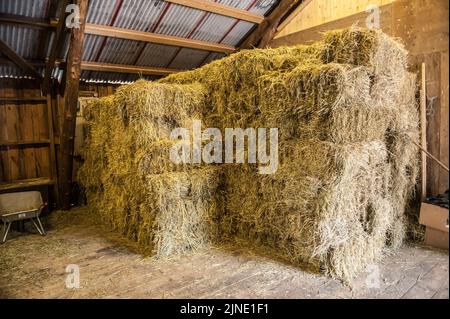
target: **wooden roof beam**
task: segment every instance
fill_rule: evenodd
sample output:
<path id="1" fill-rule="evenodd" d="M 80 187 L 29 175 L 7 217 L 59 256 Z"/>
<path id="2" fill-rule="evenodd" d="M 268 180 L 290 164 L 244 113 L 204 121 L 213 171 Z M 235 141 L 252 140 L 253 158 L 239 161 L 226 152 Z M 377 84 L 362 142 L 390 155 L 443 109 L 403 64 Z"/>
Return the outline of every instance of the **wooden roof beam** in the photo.
<path id="1" fill-rule="evenodd" d="M 66 14 L 65 9 L 69 1 L 67 0 L 63 0 L 61 3 L 61 8 L 57 27 L 56 28 L 55 37 L 50 50 L 50 55 L 46 65 L 44 77 L 43 90 L 45 94 L 50 88 L 50 79 L 56 60 L 60 53 L 62 49 L 65 42 L 66 36 L 65 18 Z"/>
<path id="2" fill-rule="evenodd" d="M 239 47 L 242 49 L 249 49 L 255 47 L 265 47 L 271 41 L 277 30 L 277 28 L 282 21 L 282 20 L 292 9 L 301 4 L 302 0 L 285 0 L 280 2 L 280 3 L 262 23 L 247 37 Z"/>
<path id="3" fill-rule="evenodd" d="M 41 74 L 39 74 L 35 68 L 29 63 L 19 55 L 2 40 L 0 38 L 0 52 L 8 58 L 15 64 L 29 75 L 34 77 L 39 80 L 43 79 L 42 78 Z"/>
<path id="4" fill-rule="evenodd" d="M 48 19 L 36 18 L 24 16 L 1 13 L 0 14 L 0 22 L 4 23 L 13 24 L 24 25 L 27 27 L 42 29 L 52 28 L 56 27 L 57 23 L 54 22 L 56 21 L 51 21 Z"/>
<path id="5" fill-rule="evenodd" d="M 264 20 L 264 16 L 250 12 L 246 10 L 239 9 L 211 1 L 205 0 L 165 0 L 168 2 L 173 3 L 179 5 L 186 6 L 195 9 L 209 12 L 224 16 L 225 16 L 257 24 L 261 24 Z"/>
<path id="6" fill-rule="evenodd" d="M 164 68 L 150 67 L 129 65 L 115 64 L 104 63 L 84 61 L 81 64 L 81 69 L 84 70 L 94 71 L 109 72 L 126 73 L 130 73 L 148 75 L 161 75 L 163 76 L 182 71 L 182 70 Z"/>
<path id="7" fill-rule="evenodd" d="M 92 24 L 86 24 L 85 30 L 85 34 L 97 35 L 102 36 L 118 38 L 130 40 L 146 42 L 167 45 L 189 48 L 222 53 L 232 53 L 236 51 L 236 48 L 232 46 L 203 41 L 196 40 L 173 36 L 159 34 L 139 31 L 102 25 Z"/>

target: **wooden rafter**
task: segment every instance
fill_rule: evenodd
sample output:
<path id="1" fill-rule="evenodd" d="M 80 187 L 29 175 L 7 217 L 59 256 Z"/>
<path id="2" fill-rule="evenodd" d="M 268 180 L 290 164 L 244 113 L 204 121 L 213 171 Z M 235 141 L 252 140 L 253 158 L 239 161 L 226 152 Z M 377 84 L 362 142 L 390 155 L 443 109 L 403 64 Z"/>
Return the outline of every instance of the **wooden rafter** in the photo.
<path id="1" fill-rule="evenodd" d="M 26 60 L 28 64 L 29 64 L 36 68 L 37 67 L 45 67 L 46 63 L 44 61 L 40 60 L 36 60 L 30 61 L 32 60 Z M 9 59 L 0 57 L 0 65 L 4 65 L 11 66 L 16 64 Z"/>
<path id="2" fill-rule="evenodd" d="M 106 72 L 129 73 L 133 73 L 147 75 L 168 75 L 177 72 L 182 71 L 180 70 L 165 68 L 147 67 L 141 66 L 127 65 L 117 64 L 112 64 L 95 62 L 83 61 L 81 65 L 82 70 L 99 71 Z"/>
<path id="3" fill-rule="evenodd" d="M 33 60 L 26 60 L 28 64 L 29 64 L 36 68 L 43 67 L 44 67 L 48 64 L 43 60 L 35 59 Z M 6 65 L 10 66 L 11 65 L 16 65 L 9 59 L 0 57 L 0 65 Z M 65 66 L 65 62 L 66 61 L 57 59 L 55 62 L 55 66 L 63 67 Z"/>
<path id="4" fill-rule="evenodd" d="M 42 77 L 37 71 L 35 68 L 19 55 L 2 40 L 0 38 L 0 52 L 8 58 L 15 64 L 20 68 L 27 74 L 34 77 L 35 78 L 40 80 Z"/>
<path id="5" fill-rule="evenodd" d="M 284 0 L 280 2 L 280 3 L 264 21 L 247 37 L 239 47 L 242 49 L 249 49 L 253 47 L 265 47 L 272 39 L 276 32 L 278 26 L 289 11 L 295 6 L 299 5 L 303 1 L 299 0 Z"/>
<path id="6" fill-rule="evenodd" d="M 260 15 L 244 10 L 235 8 L 225 5 L 211 1 L 205 0 L 165 0 L 168 2 L 189 7 L 192 8 L 217 14 L 241 20 L 247 21 L 252 23 L 259 24 L 264 21 L 264 16 Z"/>
<path id="7" fill-rule="evenodd" d="M 13 24 L 25 25 L 28 27 L 36 28 L 40 29 L 44 29 L 56 27 L 56 23 L 51 23 L 48 19 L 36 18 L 29 17 L 9 14 L 1 13 L 0 14 L 0 22 L 4 23 Z"/>
<path id="8" fill-rule="evenodd" d="M 226 53 L 231 53 L 236 51 L 235 47 L 222 44 L 218 44 L 210 42 L 196 40 L 179 37 L 146 32 L 114 27 L 102 25 L 90 24 L 86 24 L 85 33 L 87 34 L 111 37 L 139 41 L 175 46 L 197 49 L 208 51 Z"/>
<path id="9" fill-rule="evenodd" d="M 60 189 L 59 193 L 60 197 L 59 201 L 63 209 L 70 209 L 73 162 L 74 142 L 76 118 L 76 111 L 78 100 L 79 83 L 81 72 L 81 59 L 83 46 L 85 22 L 88 5 L 88 0 L 76 0 L 75 3 L 79 7 L 80 21 L 80 28 L 71 28 L 70 44 L 67 62 L 67 78 L 66 82 L 64 116 L 61 138 L 61 161 L 59 179 Z"/>
<path id="10" fill-rule="evenodd" d="M 69 1 L 67 0 L 63 0 L 61 3 L 61 7 L 58 24 L 56 28 L 55 36 L 50 51 L 50 56 L 47 62 L 45 70 L 43 88 L 44 92 L 49 91 L 49 87 L 51 74 L 55 65 L 56 60 L 62 49 L 65 42 L 66 37 L 65 20 L 65 16 L 66 14 L 65 9 Z"/>

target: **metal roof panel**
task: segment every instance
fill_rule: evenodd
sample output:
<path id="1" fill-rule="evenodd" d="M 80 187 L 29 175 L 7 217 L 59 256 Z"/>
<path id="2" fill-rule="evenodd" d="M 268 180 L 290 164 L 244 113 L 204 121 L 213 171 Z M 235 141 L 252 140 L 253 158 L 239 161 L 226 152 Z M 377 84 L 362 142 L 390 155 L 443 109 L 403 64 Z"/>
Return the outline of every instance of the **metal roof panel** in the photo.
<path id="1" fill-rule="evenodd" d="M 0 12 L 3 13 L 24 16 L 36 18 L 47 18 L 47 11 L 50 4 L 50 0 L 2 0 L 0 3 Z"/>
<path id="2" fill-rule="evenodd" d="M 146 31 L 216 43 L 221 43 L 235 46 L 242 40 L 255 25 L 251 23 L 167 2 L 162 0 L 89 0 L 87 23 L 107 25 L 142 31 Z M 91 35 L 85 35 L 83 54 L 83 60 L 110 63 L 188 69 L 194 68 L 226 55 L 198 50 Z M 20 55 L 26 59 L 45 59 L 50 53 L 49 51 L 54 40 L 54 32 L 49 36 L 42 30 L 6 24 L 1 24 L 0 29 L 0 38 L 6 42 Z M 48 13 L 52 0 L 0 0 L 0 12 L 5 13 L 38 18 L 49 18 Z M 260 14 L 267 14 L 278 1 L 274 0 L 217 0 L 218 3 Z M 91 76 L 98 80 L 119 81 L 133 79 L 135 75 L 123 75 L 90 71 L 83 71 L 84 80 Z M 0 76 L 21 74 L 21 70 L 11 66 L 1 66 L 0 71 Z M 43 40 L 48 41 L 45 56 L 39 56 L 40 47 Z M 68 49 L 67 44 L 63 50 L 61 58 L 65 57 Z M 60 71 L 56 71 L 55 76 L 59 76 Z"/>
<path id="3" fill-rule="evenodd" d="M 200 66 L 205 59 L 209 54 L 209 52 L 199 50 L 184 48 L 180 50 L 180 51 L 168 67 L 170 68 L 186 70 L 187 69 L 192 69 Z"/>

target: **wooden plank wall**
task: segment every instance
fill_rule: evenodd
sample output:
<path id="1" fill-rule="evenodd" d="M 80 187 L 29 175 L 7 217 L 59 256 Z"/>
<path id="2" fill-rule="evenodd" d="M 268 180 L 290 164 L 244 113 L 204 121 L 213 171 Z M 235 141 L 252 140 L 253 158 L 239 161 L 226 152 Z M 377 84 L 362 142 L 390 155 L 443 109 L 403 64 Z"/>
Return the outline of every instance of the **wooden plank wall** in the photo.
<path id="1" fill-rule="evenodd" d="M 355 14 L 366 11 L 365 10 L 370 6 L 376 5 L 381 7 L 391 3 L 395 0 L 312 0 L 301 8 L 301 14 L 291 19 L 289 23 L 284 26 L 282 30 L 277 33 L 275 38 L 280 38 L 295 32 L 304 30 L 331 22 L 336 21 Z"/>
<path id="2" fill-rule="evenodd" d="M 32 144 L 0 146 L 0 183 L 12 182 L 40 178 L 51 178 L 50 149 L 50 138 L 47 111 L 47 105 L 45 99 L 41 101 L 21 102 L 0 101 L 0 145 L 2 144 L 26 141 L 30 142 L 43 141 L 47 143 L 36 145 Z M 0 98 L 21 98 L 30 97 L 41 98 L 40 85 L 34 81 L 25 79 L 0 79 Z M 59 87 L 53 86 L 52 93 L 52 104 L 54 137 L 56 156 L 56 160 L 59 161 L 60 155 L 60 134 L 64 104 L 64 99 L 59 93 Z M 98 97 L 106 96 L 114 93 L 117 86 L 113 85 L 81 84 L 80 93 L 94 92 Z"/>
<path id="3" fill-rule="evenodd" d="M 85 83 L 80 83 L 80 91 L 88 91 L 97 93 L 98 97 L 102 97 L 114 94 L 115 91 L 118 86 L 118 85 L 97 84 Z"/>
<path id="4" fill-rule="evenodd" d="M 427 142 L 428 150 L 448 166 L 449 162 L 449 77 L 448 73 L 449 65 L 449 5 L 447 0 L 398 0 L 381 7 L 381 27 L 384 32 L 403 40 L 410 54 L 409 64 L 412 71 L 419 72 L 422 61 L 426 63 L 427 99 Z M 320 39 L 324 31 L 347 27 L 355 24 L 364 26 L 368 13 L 360 12 L 355 14 L 306 29 L 296 31 L 295 25 L 288 28 L 284 35 L 273 40 L 270 45 L 276 47 L 283 45 L 306 44 Z M 433 161 L 428 160 L 427 167 L 427 193 L 434 195 L 446 191 L 449 187 L 449 174 Z M 301 12 L 292 22 L 302 18 Z"/>
<path id="5" fill-rule="evenodd" d="M 52 105 L 54 114 L 54 119 L 55 136 L 56 144 L 59 144 L 60 136 L 60 131 L 62 126 L 64 105 L 64 98 L 60 94 L 58 88 L 54 88 L 53 97 L 53 101 Z M 114 94 L 118 86 L 118 85 L 93 84 L 80 83 L 80 96 L 89 92 L 93 93 L 98 97 L 102 97 Z"/>
<path id="6" fill-rule="evenodd" d="M 47 105 L 45 101 L 37 102 L 0 102 L 0 144 L 26 141 L 31 142 L 49 140 L 49 131 L 47 117 Z M 12 145 L 0 147 L 0 182 L 10 182 L 20 180 L 51 176 L 49 145 L 48 143 L 39 145 Z M 28 80 L 20 80 L 0 79 L 0 97 L 16 98 L 33 97 L 41 97 L 39 86 L 35 82 Z"/>

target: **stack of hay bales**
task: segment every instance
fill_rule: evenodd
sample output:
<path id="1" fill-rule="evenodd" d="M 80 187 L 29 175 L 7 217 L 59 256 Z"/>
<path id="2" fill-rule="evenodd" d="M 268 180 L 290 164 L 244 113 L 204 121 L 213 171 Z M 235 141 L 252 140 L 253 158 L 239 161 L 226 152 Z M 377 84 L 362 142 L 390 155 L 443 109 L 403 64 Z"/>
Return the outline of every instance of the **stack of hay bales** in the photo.
<path id="1" fill-rule="evenodd" d="M 379 31 L 351 28 L 327 33 L 322 41 L 309 46 L 285 47 L 274 49 L 244 51 L 190 72 L 172 75 L 161 81 L 165 83 L 203 83 L 209 90 L 209 103 L 211 108 L 206 116 L 207 126 L 226 128 L 267 127 L 279 128 L 279 149 L 280 165 L 277 172 L 271 175 L 259 175 L 257 165 L 227 165 L 224 171 L 225 176 L 226 212 L 220 221 L 222 235 L 233 241 L 237 238 L 270 250 L 275 254 L 296 264 L 304 264 L 314 269 L 348 281 L 368 265 L 381 259 L 385 247 L 399 247 L 404 240 L 407 226 L 405 207 L 412 196 L 418 170 L 417 150 L 409 139 L 417 140 L 418 122 L 415 99 L 415 79 L 407 70 L 407 54 L 402 45 Z"/>
<path id="2" fill-rule="evenodd" d="M 168 150 L 174 141 L 170 140 L 170 133 L 173 128 L 185 126 L 194 119 L 203 107 L 205 92 L 201 85 L 170 85 L 139 81 L 131 85 L 121 87 L 115 95 L 103 98 L 90 105 L 85 112 L 89 132 L 85 148 L 85 162 L 79 173 L 79 178 L 87 192 L 89 204 L 94 207 L 111 227 L 137 242 L 143 253 L 164 257 L 198 249 L 209 243 L 217 233 L 217 218 L 221 205 L 220 194 L 217 190 L 221 181 L 220 172 L 217 168 L 178 166 L 170 161 Z"/>
<path id="3" fill-rule="evenodd" d="M 404 240 L 407 224 L 405 208 L 413 193 L 418 167 L 416 150 L 410 139 L 417 140 L 418 122 L 415 100 L 415 79 L 406 69 L 406 52 L 400 44 L 379 31 L 352 28 L 327 33 L 322 41 L 312 45 L 243 51 L 195 70 L 171 75 L 154 84 L 142 81 L 119 90 L 114 97 L 99 101 L 92 109 L 91 132 L 82 180 L 92 200 L 116 228 L 144 245 L 153 245 L 152 251 L 164 255 L 188 250 L 182 243 L 192 241 L 189 247 L 199 247 L 213 238 L 244 241 L 251 245 L 257 245 L 293 263 L 304 265 L 338 278 L 350 280 L 367 265 L 380 259 L 386 247 L 399 247 Z M 168 132 L 175 127 L 191 127 L 190 122 L 195 117 L 201 118 L 205 127 L 230 128 L 279 128 L 279 168 L 273 175 L 260 175 L 257 164 L 227 164 L 219 166 L 172 165 L 168 151 L 173 142 L 168 140 Z M 201 199 L 187 205 L 181 180 L 187 180 Z"/>

